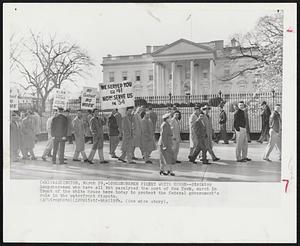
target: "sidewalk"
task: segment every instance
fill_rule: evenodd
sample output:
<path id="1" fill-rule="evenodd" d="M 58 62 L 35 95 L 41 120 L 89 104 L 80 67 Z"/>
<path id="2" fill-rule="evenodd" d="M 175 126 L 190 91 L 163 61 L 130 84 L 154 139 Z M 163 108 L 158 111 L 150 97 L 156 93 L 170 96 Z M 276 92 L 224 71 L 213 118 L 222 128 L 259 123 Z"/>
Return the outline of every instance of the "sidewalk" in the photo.
<path id="1" fill-rule="evenodd" d="M 162 180 L 173 181 L 197 181 L 220 182 L 279 182 L 281 177 L 281 166 L 278 160 L 278 154 L 275 149 L 270 157 L 272 162 L 263 161 L 262 157 L 266 147 L 266 143 L 261 144 L 254 142 L 249 144 L 248 156 L 253 161 L 242 163 L 235 162 L 235 144 L 231 143 L 227 145 L 221 143 L 217 144 L 214 143 L 214 152 L 221 160 L 210 165 L 197 164 L 193 164 L 187 161 L 189 149 L 189 143 L 186 141 L 180 144 L 179 159 L 182 163 L 174 165 L 175 177 L 159 175 L 159 169 L 158 150 L 154 151 L 151 155 L 152 164 L 146 164 L 142 161 L 140 150 L 136 149 L 137 164 L 128 164 L 119 162 L 115 159 L 111 159 L 108 153 L 109 147 L 108 140 L 104 144 L 104 155 L 109 164 L 100 164 L 96 153 L 94 162 L 98 164 L 92 165 L 81 162 L 73 162 L 72 157 L 75 149 L 75 145 L 66 143 L 66 150 L 65 155 L 68 160 L 66 165 L 53 165 L 50 157 L 46 163 L 40 159 L 43 152 L 46 142 L 37 142 L 34 150 L 39 160 L 33 161 L 29 160 L 11 163 L 11 179 L 73 179 L 122 180 L 158 181 Z M 92 145 L 86 143 L 86 153 L 89 153 Z M 120 151 L 118 147 L 116 155 L 120 155 Z"/>

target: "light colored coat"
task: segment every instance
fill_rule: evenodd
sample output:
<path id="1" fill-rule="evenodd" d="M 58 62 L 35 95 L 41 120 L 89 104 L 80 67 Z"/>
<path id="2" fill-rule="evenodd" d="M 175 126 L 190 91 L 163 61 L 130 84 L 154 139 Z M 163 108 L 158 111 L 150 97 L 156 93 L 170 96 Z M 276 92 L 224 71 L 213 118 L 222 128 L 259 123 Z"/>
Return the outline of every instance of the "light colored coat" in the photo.
<path id="1" fill-rule="evenodd" d="M 158 143 L 159 148 L 160 146 L 160 150 L 164 159 L 165 159 L 166 164 L 173 164 L 176 162 L 174 153 L 172 147 L 173 147 L 172 138 L 173 134 L 170 126 L 169 123 L 168 123 L 164 121 L 161 126 L 160 129 L 160 137 Z"/>
<path id="2" fill-rule="evenodd" d="M 190 116 L 189 121 L 189 136 L 190 144 L 190 148 L 194 148 L 196 147 L 198 142 L 196 133 L 194 132 L 194 128 L 193 126 L 196 121 L 198 118 L 198 116 L 194 113 Z"/>
<path id="3" fill-rule="evenodd" d="M 51 138 L 51 124 L 54 116 L 52 116 L 48 118 L 46 124 L 46 128 L 48 135 L 48 139 Z"/>
<path id="4" fill-rule="evenodd" d="M 22 121 L 22 134 L 23 138 L 22 140 L 23 148 L 33 149 L 35 144 L 35 138 L 34 123 L 32 117 L 26 116 Z"/>
<path id="5" fill-rule="evenodd" d="M 134 146 L 137 147 L 141 147 L 141 131 L 142 133 L 141 127 L 141 123 L 142 119 L 139 113 L 136 112 L 133 116 L 133 130 Z"/>
<path id="6" fill-rule="evenodd" d="M 141 138 L 141 149 L 143 153 L 148 152 L 146 153 L 151 153 L 152 151 L 156 149 L 154 137 L 153 125 L 151 120 L 144 117 L 141 122 L 141 127 L 142 131 Z"/>
<path id="7" fill-rule="evenodd" d="M 32 118 L 33 122 L 34 133 L 35 135 L 40 134 L 41 130 L 41 124 L 40 115 L 39 117 L 38 113 L 35 112 L 34 114 L 30 116 Z"/>
<path id="8" fill-rule="evenodd" d="M 212 124 L 212 118 L 210 115 L 208 118 L 208 116 L 204 114 L 204 121 L 208 137 L 209 141 L 212 141 L 212 135 L 213 131 Z"/>
<path id="9" fill-rule="evenodd" d="M 132 151 L 133 147 L 133 139 L 134 141 L 133 134 L 133 119 L 127 115 L 123 118 L 122 125 L 122 141 L 121 150 L 125 152 L 130 151 Z"/>
<path id="10" fill-rule="evenodd" d="M 85 147 L 85 134 L 84 136 L 85 131 L 83 119 L 78 118 L 78 116 L 76 116 L 72 122 L 72 126 L 75 138 L 75 151 L 81 152 L 84 151 Z"/>

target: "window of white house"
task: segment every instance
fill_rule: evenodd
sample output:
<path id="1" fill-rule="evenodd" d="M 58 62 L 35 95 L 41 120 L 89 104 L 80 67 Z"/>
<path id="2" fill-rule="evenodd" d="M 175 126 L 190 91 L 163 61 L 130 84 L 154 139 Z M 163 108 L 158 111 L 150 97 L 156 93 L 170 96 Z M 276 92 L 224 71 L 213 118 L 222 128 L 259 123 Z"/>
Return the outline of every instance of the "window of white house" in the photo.
<path id="1" fill-rule="evenodd" d="M 149 70 L 149 81 L 153 81 L 153 70 Z"/>
<path id="2" fill-rule="evenodd" d="M 203 70 L 203 78 L 207 78 L 208 76 L 208 71 L 207 70 Z"/>
<path id="3" fill-rule="evenodd" d="M 125 72 L 122 72 L 122 79 L 123 81 L 127 81 L 128 78 L 127 71 L 123 71 Z"/>
<path id="4" fill-rule="evenodd" d="M 141 75 L 140 71 L 136 71 L 135 73 L 135 77 L 136 79 L 134 80 L 138 81 L 141 81 Z"/>
<path id="5" fill-rule="evenodd" d="M 190 70 L 188 69 L 186 69 L 185 77 L 186 79 L 190 79 Z"/>
<path id="6" fill-rule="evenodd" d="M 114 72 L 109 72 L 109 82 L 114 82 Z"/>

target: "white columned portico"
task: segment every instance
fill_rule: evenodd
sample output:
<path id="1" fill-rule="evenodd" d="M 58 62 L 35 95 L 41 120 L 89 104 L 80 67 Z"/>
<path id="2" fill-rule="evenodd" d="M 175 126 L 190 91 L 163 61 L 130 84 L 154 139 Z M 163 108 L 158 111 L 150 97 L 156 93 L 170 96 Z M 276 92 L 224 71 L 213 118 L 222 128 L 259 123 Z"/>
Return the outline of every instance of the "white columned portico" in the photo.
<path id="1" fill-rule="evenodd" d="M 190 95 L 193 95 L 194 93 L 194 62 L 192 59 L 190 62 Z"/>
<path id="2" fill-rule="evenodd" d="M 171 91 L 172 95 L 175 95 L 175 62 L 172 62 L 171 65 Z"/>
<path id="3" fill-rule="evenodd" d="M 210 93 L 212 96 L 213 84 L 213 78 L 214 70 L 213 72 L 214 68 L 214 63 L 213 59 L 210 59 L 210 63 L 209 78 L 210 89 Z"/>

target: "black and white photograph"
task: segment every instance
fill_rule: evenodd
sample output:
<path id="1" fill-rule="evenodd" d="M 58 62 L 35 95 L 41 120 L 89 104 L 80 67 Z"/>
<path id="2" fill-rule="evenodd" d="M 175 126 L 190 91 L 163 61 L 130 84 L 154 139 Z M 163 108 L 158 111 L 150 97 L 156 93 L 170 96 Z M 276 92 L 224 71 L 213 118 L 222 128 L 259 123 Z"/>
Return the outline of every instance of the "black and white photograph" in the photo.
<path id="1" fill-rule="evenodd" d="M 206 195 L 204 199 L 214 199 L 194 187 L 207 186 L 216 197 L 222 193 L 222 185 L 249 187 L 243 196 L 262 185 L 280 187 L 283 195 L 294 181 L 286 177 L 286 173 L 295 179 L 296 115 L 296 57 L 296 16 L 286 13 L 296 13 L 294 4 L 270 4 L 136 3 L 12 3 L 4 5 L 4 20 L 6 59 L 3 65 L 6 71 L 3 93 L 8 100 L 4 105 L 7 111 L 6 132 L 9 139 L 4 164 L 6 181 L 11 184 L 21 182 L 35 182 L 40 202 L 55 202 L 55 196 L 50 198 L 50 184 L 102 184 L 105 192 L 109 183 L 119 185 L 140 182 L 146 186 L 156 182 L 157 192 L 148 187 L 139 195 L 155 195 L 163 185 L 183 184 L 179 189 L 171 188 L 163 194 L 176 195 Z M 137 203 L 126 195 L 125 187 L 119 197 L 106 192 L 120 204 Z M 226 198 L 215 198 L 221 203 L 230 196 L 230 188 L 226 188 Z M 257 196 L 259 204 L 263 204 L 263 188 Z M 182 236 L 181 242 L 193 242 Z M 183 198 L 178 197 L 178 204 L 184 204 Z M 289 45 L 289 54 L 285 50 L 285 45 Z M 211 234 L 205 239 L 211 240 Z"/>

